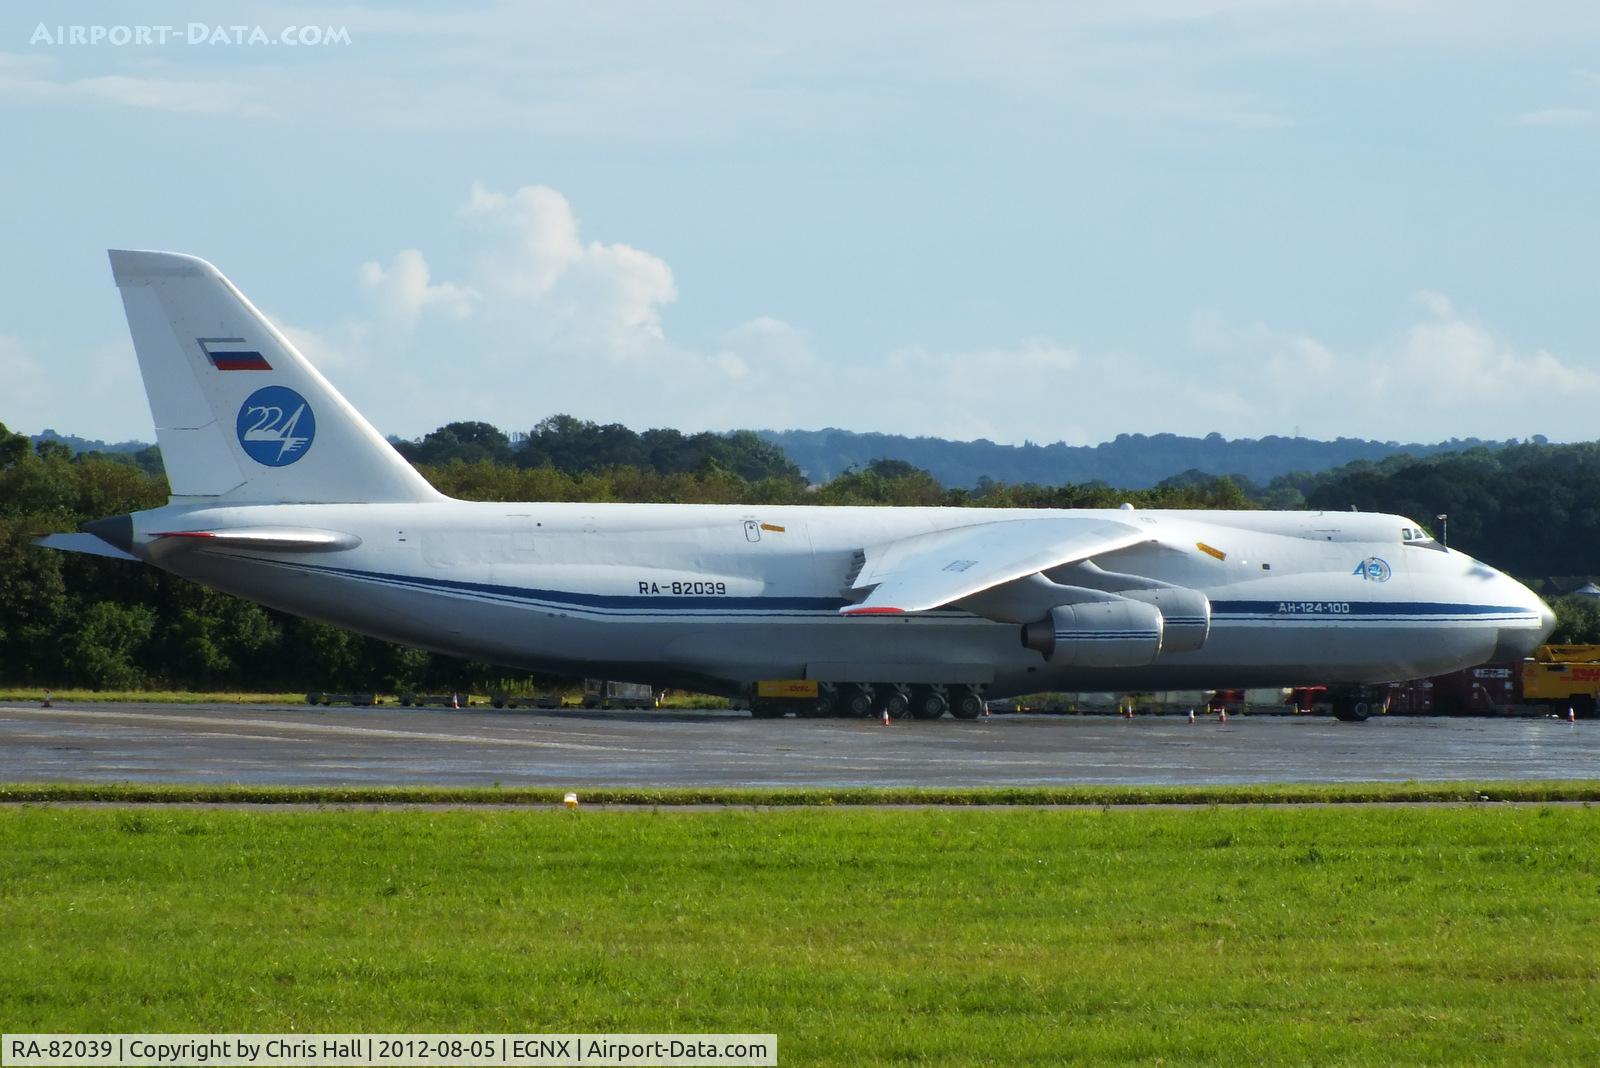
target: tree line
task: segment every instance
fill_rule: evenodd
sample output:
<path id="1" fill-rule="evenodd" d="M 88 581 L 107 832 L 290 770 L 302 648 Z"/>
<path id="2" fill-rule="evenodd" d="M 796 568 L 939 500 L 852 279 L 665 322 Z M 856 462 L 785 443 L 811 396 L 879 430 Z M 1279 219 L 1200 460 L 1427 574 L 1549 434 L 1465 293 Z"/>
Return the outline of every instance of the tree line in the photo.
<path id="1" fill-rule="evenodd" d="M 983 479 L 1051 484 L 1100 480 L 1124 487 L 1151 487 L 1175 472 L 1191 467 L 1213 473 L 1227 472 L 1263 483 L 1292 472 L 1329 470 L 1357 460 L 1378 461 L 1401 453 L 1416 457 L 1481 447 L 1498 448 L 1502 443 L 1468 439 L 1426 444 L 1346 438 L 1324 441 L 1293 436 L 1229 439 L 1216 432 L 1202 437 L 1171 434 L 1122 434 L 1097 445 L 1072 446 L 1064 443 L 1008 445 L 987 440 L 968 441 L 827 429 L 813 430 L 758 431 L 760 437 L 779 446 L 814 481 L 823 481 L 879 458 L 900 459 L 929 471 L 947 485 L 973 488 Z"/>
<path id="2" fill-rule="evenodd" d="M 1190 472 L 1145 489 L 1119 490 L 1101 482 L 1053 485 L 982 480 L 973 488 L 949 487 L 907 461 L 878 459 L 814 486 L 771 444 L 754 437 L 626 431 L 557 416 L 517 444 L 481 423 L 454 423 L 401 447 L 433 485 L 455 498 L 483 500 L 1070 508 L 1084 507 L 1211 508 L 1300 507 L 1394 511 L 1428 524 L 1437 513 L 1449 512 L 1451 544 L 1524 577 L 1585 574 L 1594 568 L 1600 537 L 1600 446 L 1511 446 L 1419 460 L 1396 457 L 1316 475 L 1282 476 L 1265 485 Z M 39 550 L 31 542 L 42 533 L 74 529 L 86 520 L 159 506 L 168 498 L 165 476 L 142 455 L 79 453 L 56 441 L 32 442 L 0 426 L 0 683 L 111 688 L 440 690 L 483 687 L 506 674 L 499 668 L 410 649 L 286 615 L 205 588 L 148 567 L 95 557 Z M 1571 602 L 1562 607 L 1562 640 L 1600 640 L 1600 612 Z"/>

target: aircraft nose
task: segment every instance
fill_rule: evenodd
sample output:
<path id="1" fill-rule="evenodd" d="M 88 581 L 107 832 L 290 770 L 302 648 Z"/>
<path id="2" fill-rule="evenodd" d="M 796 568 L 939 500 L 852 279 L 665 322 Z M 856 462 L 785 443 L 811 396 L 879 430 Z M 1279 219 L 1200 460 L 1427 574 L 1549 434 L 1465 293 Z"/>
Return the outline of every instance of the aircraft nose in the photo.
<path id="1" fill-rule="evenodd" d="M 1548 604 L 1544 603 L 1542 598 L 1539 606 L 1541 621 L 1539 632 L 1540 644 L 1544 644 L 1556 626 L 1556 616 Z"/>
<path id="2" fill-rule="evenodd" d="M 1512 603 L 1526 607 L 1533 618 L 1527 623 L 1500 627 L 1492 660 L 1497 663 L 1522 659 L 1531 655 L 1548 637 L 1556 625 L 1556 617 L 1545 601 L 1530 589 L 1508 576 L 1502 576 L 1505 583 L 1513 588 L 1514 598 Z"/>

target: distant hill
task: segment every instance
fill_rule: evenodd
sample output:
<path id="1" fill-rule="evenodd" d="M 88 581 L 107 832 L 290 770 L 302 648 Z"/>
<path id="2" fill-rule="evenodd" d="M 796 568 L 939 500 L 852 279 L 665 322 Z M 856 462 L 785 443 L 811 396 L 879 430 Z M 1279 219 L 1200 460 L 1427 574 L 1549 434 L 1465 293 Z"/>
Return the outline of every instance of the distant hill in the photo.
<path id="1" fill-rule="evenodd" d="M 151 447 L 151 443 L 138 441 L 126 441 L 111 443 L 93 439 L 86 439 L 72 435 L 65 435 L 47 427 L 40 434 L 30 436 L 33 442 L 48 441 L 59 442 L 67 446 L 75 453 L 90 452 L 113 453 L 135 453 Z"/>
<path id="2" fill-rule="evenodd" d="M 899 459 L 931 472 L 945 486 L 973 488 L 985 477 L 998 482 L 1052 485 L 1101 481 L 1120 488 L 1148 488 L 1183 472 L 1198 471 L 1214 475 L 1240 475 L 1260 485 L 1286 473 L 1327 471 L 1357 460 L 1378 461 L 1401 453 L 1421 457 L 1482 447 L 1494 449 L 1513 443 L 1461 438 L 1434 444 L 1383 442 L 1350 438 L 1328 441 L 1272 436 L 1259 439 L 1227 439 L 1214 432 L 1202 438 L 1165 434 L 1124 434 L 1096 446 L 1072 446 L 1065 443 L 1006 445 L 986 440 L 962 441 L 827 429 L 818 431 L 757 431 L 760 436 L 782 448 L 812 482 L 826 482 L 852 467 L 864 468 L 875 459 Z"/>

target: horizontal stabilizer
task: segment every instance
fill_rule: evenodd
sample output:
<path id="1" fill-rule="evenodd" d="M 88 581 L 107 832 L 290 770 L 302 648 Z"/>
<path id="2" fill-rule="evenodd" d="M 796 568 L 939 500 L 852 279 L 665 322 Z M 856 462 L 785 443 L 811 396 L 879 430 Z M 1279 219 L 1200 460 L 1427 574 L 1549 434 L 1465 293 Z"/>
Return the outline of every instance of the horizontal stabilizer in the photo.
<path id="1" fill-rule="evenodd" d="M 55 533 L 36 539 L 34 545 L 64 551 L 94 555 L 115 559 L 139 562 L 138 558 L 109 544 L 93 534 L 85 533 Z"/>

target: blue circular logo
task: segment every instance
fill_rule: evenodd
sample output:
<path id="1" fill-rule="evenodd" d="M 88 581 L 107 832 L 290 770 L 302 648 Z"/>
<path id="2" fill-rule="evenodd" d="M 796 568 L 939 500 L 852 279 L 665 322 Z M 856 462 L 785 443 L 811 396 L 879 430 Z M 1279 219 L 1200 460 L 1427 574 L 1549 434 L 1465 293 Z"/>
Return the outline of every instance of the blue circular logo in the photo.
<path id="1" fill-rule="evenodd" d="M 268 386 L 257 390 L 248 397 L 239 411 L 236 426 L 238 441 L 251 459 L 266 466 L 279 467 L 294 463 L 308 451 L 315 436 L 315 417 L 308 403 L 294 390 L 281 386 Z"/>
<path id="2" fill-rule="evenodd" d="M 1376 557 L 1371 557 L 1359 563 L 1352 573 L 1370 581 L 1381 582 L 1387 582 L 1392 575 L 1392 568 L 1386 560 Z"/>

